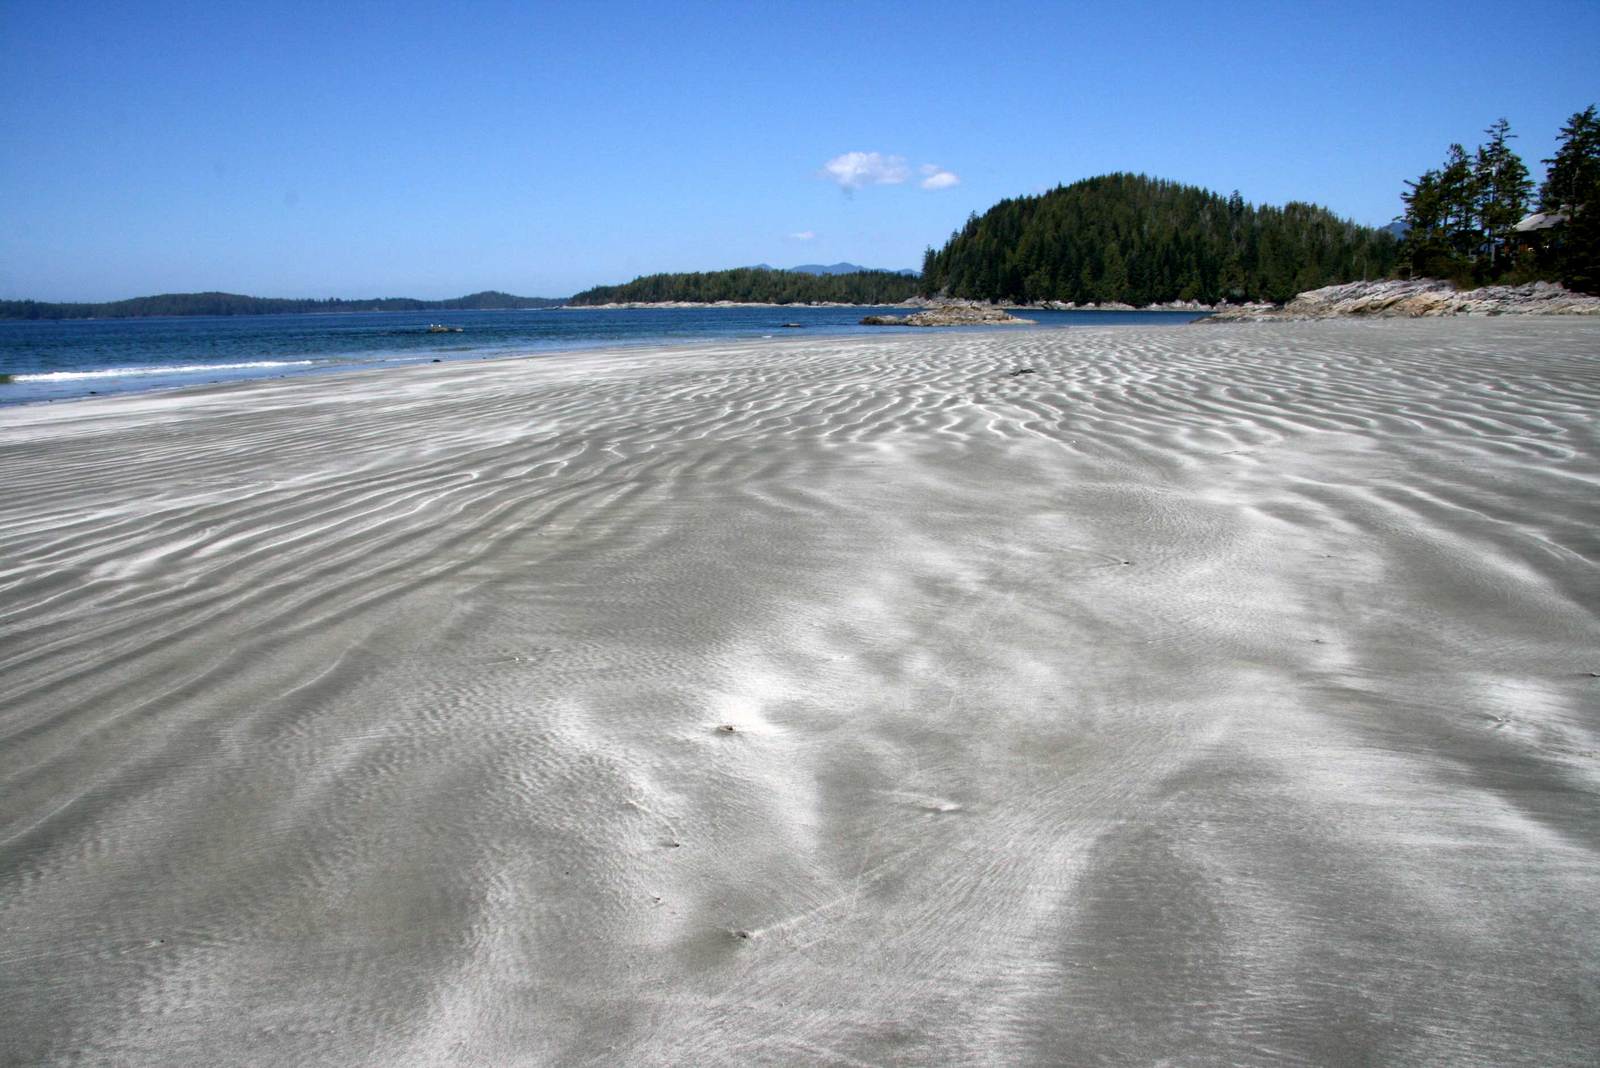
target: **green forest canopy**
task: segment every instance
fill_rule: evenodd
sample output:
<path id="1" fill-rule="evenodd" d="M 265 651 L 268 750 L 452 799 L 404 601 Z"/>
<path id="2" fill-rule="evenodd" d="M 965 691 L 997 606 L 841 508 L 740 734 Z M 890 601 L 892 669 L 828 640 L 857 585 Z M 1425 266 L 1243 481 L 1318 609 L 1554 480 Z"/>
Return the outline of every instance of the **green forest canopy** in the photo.
<path id="1" fill-rule="evenodd" d="M 1119 173 L 1090 178 L 1037 195 L 1005 199 L 980 216 L 974 214 L 942 249 L 926 251 L 922 281 L 924 291 L 963 298 L 1025 303 L 1050 300 L 1080 303 L 1118 301 L 1138 306 L 1184 299 L 1204 302 L 1255 300 L 1285 301 L 1302 291 L 1344 281 L 1387 276 L 1396 261 L 1397 243 L 1391 234 L 1338 218 L 1326 209 L 1305 203 L 1257 207 L 1243 201 L 1237 192 L 1227 198 L 1203 189 L 1141 175 Z"/>
<path id="2" fill-rule="evenodd" d="M 885 271 L 868 271 L 831 275 L 820 275 L 762 268 L 740 268 L 722 271 L 648 275 L 620 285 L 602 286 L 586 290 L 570 298 L 571 305 L 589 306 L 613 303 L 682 301 L 710 303 L 720 301 L 781 304 L 824 302 L 859 304 L 894 304 L 918 294 L 920 282 L 916 277 Z"/>

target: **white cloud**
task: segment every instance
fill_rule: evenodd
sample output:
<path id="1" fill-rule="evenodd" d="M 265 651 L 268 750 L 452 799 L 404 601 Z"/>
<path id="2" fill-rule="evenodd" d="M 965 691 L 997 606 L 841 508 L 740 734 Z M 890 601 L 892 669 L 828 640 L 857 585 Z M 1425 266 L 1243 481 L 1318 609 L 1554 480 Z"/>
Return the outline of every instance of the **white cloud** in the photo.
<path id="1" fill-rule="evenodd" d="M 815 232 L 810 230 L 806 230 L 792 233 L 788 235 L 791 239 L 802 241 L 808 241 L 813 240 L 816 236 Z"/>
<path id="2" fill-rule="evenodd" d="M 834 181 L 844 190 L 851 191 L 867 185 L 888 185 L 904 183 L 909 175 L 909 170 L 903 157 L 895 156 L 885 156 L 877 152 L 847 152 L 828 161 L 823 167 L 822 175 Z"/>
<path id="3" fill-rule="evenodd" d="M 934 190 L 949 188 L 959 184 L 960 180 L 957 175 L 932 164 L 924 164 L 920 169 L 922 174 L 926 176 L 920 184 L 923 189 Z"/>

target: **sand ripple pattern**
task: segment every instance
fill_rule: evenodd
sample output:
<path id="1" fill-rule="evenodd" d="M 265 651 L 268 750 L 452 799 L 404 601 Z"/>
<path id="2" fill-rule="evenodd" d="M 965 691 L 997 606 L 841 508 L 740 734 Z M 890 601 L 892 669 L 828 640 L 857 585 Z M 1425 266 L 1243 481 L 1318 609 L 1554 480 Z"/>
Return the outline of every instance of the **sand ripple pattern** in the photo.
<path id="1" fill-rule="evenodd" d="M 1476 321 L 1034 332 L 735 345 L 455 365 L 1 411 L 0 438 L 0 1064 L 1595 1064 L 1600 1045 L 1600 323 Z"/>

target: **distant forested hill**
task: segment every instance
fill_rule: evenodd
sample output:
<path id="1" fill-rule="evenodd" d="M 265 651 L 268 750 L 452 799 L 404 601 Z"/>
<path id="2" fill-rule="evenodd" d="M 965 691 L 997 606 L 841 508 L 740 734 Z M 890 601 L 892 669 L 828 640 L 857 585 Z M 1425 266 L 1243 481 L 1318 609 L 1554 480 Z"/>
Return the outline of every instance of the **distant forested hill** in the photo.
<path id="1" fill-rule="evenodd" d="M 818 275 L 760 268 L 740 268 L 726 271 L 649 275 L 621 285 L 595 287 L 577 294 L 568 303 L 575 305 L 639 302 L 708 302 L 725 301 L 780 304 L 819 302 L 863 304 L 895 304 L 917 294 L 920 282 L 916 277 L 881 271 L 863 271 L 845 274 Z"/>
<path id="2" fill-rule="evenodd" d="M 1005 200 L 967 222 L 941 250 L 928 249 L 922 276 L 923 291 L 964 298 L 1022 302 L 1054 300 L 1082 303 L 1117 301 L 1138 305 L 1178 300 L 1258 300 L 1285 301 L 1302 291 L 1340 282 L 1387 276 L 1397 260 L 1398 244 L 1391 234 L 1340 219 L 1324 208 L 1302 203 L 1258 207 L 1196 187 L 1121 172 L 1088 179 L 1038 195 Z"/>
<path id="3" fill-rule="evenodd" d="M 322 312 L 470 310 L 493 310 L 556 307 L 565 302 L 557 299 L 520 297 L 496 291 L 486 291 L 462 297 L 439 301 L 426 301 L 407 298 L 377 298 L 364 300 L 259 298 L 218 292 L 159 295 L 105 303 L 51 303 L 31 301 L 0 301 L 0 319 L 67 319 L 172 316 L 223 316 Z"/>

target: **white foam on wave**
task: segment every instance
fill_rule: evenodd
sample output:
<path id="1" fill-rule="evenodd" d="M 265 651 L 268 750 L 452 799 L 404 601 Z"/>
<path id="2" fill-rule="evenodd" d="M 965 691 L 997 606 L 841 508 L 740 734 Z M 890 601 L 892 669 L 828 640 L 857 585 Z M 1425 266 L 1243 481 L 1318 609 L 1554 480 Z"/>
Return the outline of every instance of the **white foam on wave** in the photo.
<path id="1" fill-rule="evenodd" d="M 315 361 L 310 360 L 294 360 L 290 361 L 256 361 L 222 364 L 202 364 L 115 368 L 86 371 L 67 371 L 13 374 L 12 382 L 54 382 L 136 376 L 173 375 L 255 369 L 303 366 L 311 366 Z"/>

